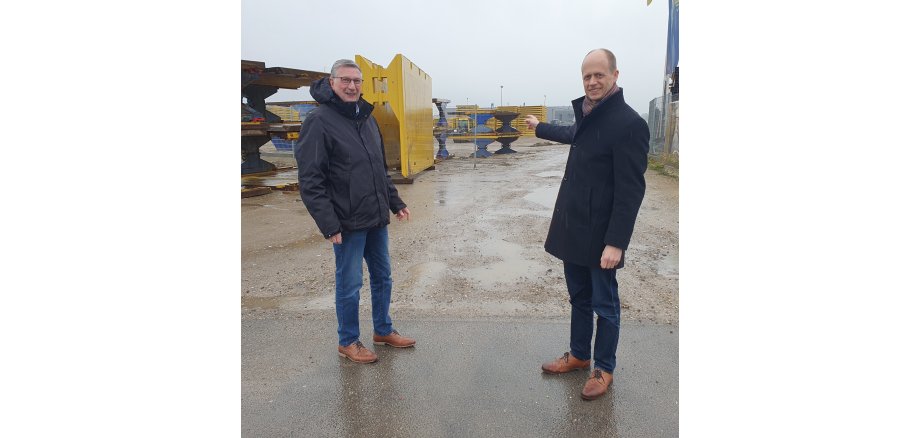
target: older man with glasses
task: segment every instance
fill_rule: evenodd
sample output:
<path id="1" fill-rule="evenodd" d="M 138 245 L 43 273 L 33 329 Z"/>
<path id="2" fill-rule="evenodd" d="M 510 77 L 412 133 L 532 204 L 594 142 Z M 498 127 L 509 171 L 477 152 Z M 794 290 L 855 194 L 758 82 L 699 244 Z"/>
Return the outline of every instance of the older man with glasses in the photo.
<path id="1" fill-rule="evenodd" d="M 409 219 L 410 211 L 400 197 L 386 170 L 382 136 L 374 118 L 370 116 L 373 106 L 361 97 L 362 73 L 358 65 L 351 60 L 343 59 L 333 63 L 330 77 L 318 79 L 311 84 L 310 93 L 319 104 L 318 108 L 308 113 L 303 123 L 294 151 L 298 167 L 298 176 L 302 200 L 324 237 L 332 244 L 335 258 L 335 300 L 338 325 L 339 355 L 359 363 L 377 362 L 377 355 L 365 347 L 360 340 L 358 309 L 361 288 L 363 283 L 362 260 L 366 261 L 369 274 L 375 344 L 402 348 L 415 346 L 415 340 L 401 335 L 394 329 L 389 313 L 392 286 L 387 227 L 392 212 L 398 220 Z"/>

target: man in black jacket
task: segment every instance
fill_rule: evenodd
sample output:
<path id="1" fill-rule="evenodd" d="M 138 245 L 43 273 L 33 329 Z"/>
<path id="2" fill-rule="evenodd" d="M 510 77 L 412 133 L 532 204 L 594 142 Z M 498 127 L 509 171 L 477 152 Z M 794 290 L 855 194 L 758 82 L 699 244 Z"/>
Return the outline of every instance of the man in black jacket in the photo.
<path id="1" fill-rule="evenodd" d="M 561 357 L 542 366 L 544 373 L 557 374 L 590 368 L 592 334 L 594 327 L 592 313 L 597 313 L 597 327 L 594 345 L 594 369 L 580 394 L 584 399 L 593 400 L 606 393 L 613 379 L 620 324 L 620 308 L 616 270 L 624 266 L 624 255 L 632 235 L 636 219 L 645 191 L 644 175 L 649 147 L 649 130 L 646 122 L 625 103 L 622 89 L 617 86 L 618 73 L 615 56 L 608 49 L 597 49 L 587 53 L 582 65 L 583 84 L 586 95 L 573 101 L 576 123 L 571 127 L 539 123 L 535 116 L 528 115 L 525 120 L 536 133 L 537 137 L 571 145 L 545 245 L 545 250 L 564 262 L 564 271 L 572 308 L 571 319 L 570 350 Z"/>
<path id="2" fill-rule="evenodd" d="M 370 283 L 375 345 L 388 345 L 401 348 L 414 346 L 415 340 L 400 335 L 392 326 L 389 309 L 392 285 L 387 230 L 390 211 L 400 220 L 409 219 L 410 211 L 400 197 L 386 170 L 382 137 L 375 119 L 370 116 L 373 106 L 361 97 L 362 73 L 358 65 L 351 60 L 343 59 L 333 63 L 330 77 L 318 79 L 311 84 L 310 93 L 320 105 L 306 116 L 294 148 L 302 200 L 324 237 L 333 244 L 336 265 L 335 278 L 335 297 L 339 342 L 339 355 L 360 363 L 376 362 L 377 355 L 363 346 L 359 338 L 358 307 L 363 280 L 362 258 L 367 261 Z"/>

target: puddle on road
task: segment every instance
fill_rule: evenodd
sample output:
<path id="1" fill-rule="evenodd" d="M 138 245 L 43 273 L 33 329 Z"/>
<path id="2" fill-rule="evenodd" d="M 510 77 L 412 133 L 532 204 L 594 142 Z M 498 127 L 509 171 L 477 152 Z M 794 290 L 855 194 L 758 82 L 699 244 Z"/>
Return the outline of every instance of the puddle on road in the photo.
<path id="1" fill-rule="evenodd" d="M 538 274 L 540 267 L 534 262 L 523 258 L 524 251 L 522 246 L 499 239 L 490 241 L 486 245 L 481 247 L 484 256 L 498 257 L 500 261 L 495 262 L 467 270 L 462 274 L 467 277 L 478 281 L 487 287 L 492 287 L 499 283 L 513 283 L 522 279 L 526 279 Z"/>
<path id="2" fill-rule="evenodd" d="M 241 304 L 243 308 L 250 309 L 259 309 L 263 310 L 289 308 L 291 304 L 299 299 L 298 297 L 247 297 L 245 296 L 241 298 L 242 302 Z"/>
<path id="3" fill-rule="evenodd" d="M 469 192 L 461 187 L 453 186 L 439 188 L 433 193 L 432 197 L 433 205 L 438 206 L 456 205 L 468 199 Z"/>
<path id="4" fill-rule="evenodd" d="M 326 238 L 321 235 L 317 231 L 304 238 L 291 242 L 285 245 L 278 245 L 275 247 L 284 248 L 301 249 L 313 245 L 322 245 L 317 251 L 322 252 L 315 255 L 322 256 L 323 248 L 328 248 Z"/>
<path id="5" fill-rule="evenodd" d="M 679 257 L 677 253 L 672 253 L 657 262 L 657 270 L 658 274 L 666 278 L 679 279 Z"/>
<path id="6" fill-rule="evenodd" d="M 442 262 L 433 261 L 431 262 L 425 262 L 414 265 L 409 268 L 409 277 L 407 281 L 412 284 L 416 284 L 420 286 L 431 286 L 436 284 L 448 266 Z"/>
<path id="7" fill-rule="evenodd" d="M 557 177 L 562 177 L 564 173 L 563 171 L 546 171 L 539 173 L 535 174 L 535 176 L 542 177 L 542 178 Z"/>
<path id="8" fill-rule="evenodd" d="M 312 299 L 306 302 L 304 308 L 308 310 L 318 310 L 335 309 L 335 302 L 334 289 L 318 297 Z"/>
<path id="9" fill-rule="evenodd" d="M 515 208 L 503 206 L 501 209 L 483 211 L 478 219 L 477 224 L 487 224 L 491 221 L 497 220 L 510 221 L 510 227 L 519 227 L 517 224 L 522 217 L 528 215 L 546 218 L 551 218 L 552 207 L 547 208 L 543 206 L 532 208 Z"/>
<path id="10" fill-rule="evenodd" d="M 548 187 L 544 187 L 535 189 L 523 197 L 525 200 L 539 204 L 551 210 L 554 207 L 559 188 L 558 186 L 552 186 Z"/>
<path id="11" fill-rule="evenodd" d="M 334 298 L 334 291 L 329 291 L 318 297 L 308 300 L 304 297 L 300 296 L 290 297 L 242 297 L 242 308 L 252 310 L 275 310 L 292 311 L 315 310 L 323 310 L 334 309 L 335 305 Z"/>

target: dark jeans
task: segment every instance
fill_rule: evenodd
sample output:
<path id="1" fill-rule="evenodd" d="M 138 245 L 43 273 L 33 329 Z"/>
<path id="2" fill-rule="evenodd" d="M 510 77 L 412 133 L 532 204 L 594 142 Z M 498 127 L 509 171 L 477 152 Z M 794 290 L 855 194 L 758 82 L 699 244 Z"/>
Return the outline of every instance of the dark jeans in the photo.
<path id="1" fill-rule="evenodd" d="M 370 278 L 370 285 L 373 323 L 375 332 L 380 335 L 389 335 L 393 330 L 389 312 L 392 284 L 390 262 L 388 251 L 388 235 L 386 227 L 349 232 L 342 232 L 342 243 L 333 245 L 336 265 L 335 280 L 335 302 L 340 346 L 347 346 L 360 339 L 358 312 L 361 288 L 363 283 L 362 259 L 366 261 Z"/>
<path id="2" fill-rule="evenodd" d="M 597 328 L 594 346 L 594 367 L 612 373 L 615 367 L 620 323 L 620 306 L 616 276 L 616 270 L 606 270 L 599 267 L 586 267 L 564 262 L 564 272 L 572 306 L 571 321 L 570 348 L 571 354 L 579 360 L 589 360 L 591 356 L 591 341 L 594 327 L 593 314 L 597 314 Z"/>

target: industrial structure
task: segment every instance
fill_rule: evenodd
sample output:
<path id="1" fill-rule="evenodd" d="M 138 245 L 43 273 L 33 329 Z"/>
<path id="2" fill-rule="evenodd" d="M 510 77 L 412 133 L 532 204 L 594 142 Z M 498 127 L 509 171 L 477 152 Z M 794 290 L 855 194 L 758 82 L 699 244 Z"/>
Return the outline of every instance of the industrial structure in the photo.
<path id="1" fill-rule="evenodd" d="M 410 178 L 434 165 L 434 154 L 431 119 L 432 109 L 432 80 L 427 74 L 401 54 L 396 54 L 387 67 L 374 63 L 359 55 L 354 57 L 362 72 L 365 82 L 362 90 L 363 98 L 375 106 L 372 114 L 380 127 L 383 138 L 388 168 L 399 168 L 403 177 Z"/>
<path id="2" fill-rule="evenodd" d="M 279 88 L 296 89 L 308 85 L 315 80 L 329 75 L 325 73 L 281 67 L 266 67 L 264 62 L 241 60 L 241 96 L 247 101 L 241 104 L 241 174 L 268 172 L 277 169 L 274 165 L 260 158 L 259 148 L 271 139 L 273 135 L 289 139 L 296 139 L 296 135 L 299 131 L 299 123 L 285 123 L 282 118 L 267 110 L 265 99 L 277 92 Z"/>
<path id="3" fill-rule="evenodd" d="M 358 55 L 354 58 L 361 69 L 366 83 L 362 90 L 364 99 L 374 105 L 372 115 L 379 125 L 383 139 L 388 168 L 398 169 L 404 178 L 408 178 L 434 165 L 434 149 L 432 144 L 431 107 L 431 77 L 401 54 L 397 54 L 386 68 Z M 277 92 L 279 88 L 295 89 L 309 85 L 318 78 L 327 77 L 328 73 L 317 72 L 280 67 L 267 68 L 263 62 L 242 60 L 242 97 L 247 101 L 242 103 L 241 124 L 242 174 L 260 173 L 275 170 L 275 166 L 260 158 L 259 148 L 270 140 L 279 151 L 292 151 L 306 113 L 316 107 L 316 101 L 266 103 L 266 98 Z"/>
<path id="4" fill-rule="evenodd" d="M 382 135 L 387 168 L 398 171 L 402 178 L 393 178 L 398 182 L 411 182 L 415 175 L 433 167 L 435 160 L 453 157 L 447 150 L 448 137 L 455 143 L 474 142 L 477 148 L 471 156 L 480 157 L 516 152 L 509 145 L 522 136 L 534 136 L 535 132 L 524 123 L 525 115 L 534 114 L 540 121 L 547 122 L 547 108 L 543 106 L 502 106 L 495 108 L 480 108 L 476 105 L 459 106 L 452 110 L 446 107 L 450 100 L 432 97 L 432 78 L 402 54 L 396 54 L 386 67 L 355 54 L 355 61 L 362 71 L 365 83 L 361 96 L 375 107 L 371 115 L 377 121 Z M 328 73 L 281 67 L 266 67 L 264 62 L 241 60 L 241 95 L 244 100 L 241 104 L 241 170 L 244 186 L 288 187 L 296 184 L 296 172 L 286 168 L 277 173 L 275 166 L 261 158 L 260 147 L 271 141 L 279 154 L 292 154 L 303 121 L 307 113 L 319 105 L 312 101 L 265 102 L 281 88 L 296 89 L 309 86 L 316 79 L 328 77 Z M 502 145 L 496 152 L 488 152 L 487 146 L 496 141 Z M 438 117 L 432 119 L 432 104 L 438 109 Z M 433 147 L 432 135 L 439 145 L 437 153 Z"/>

